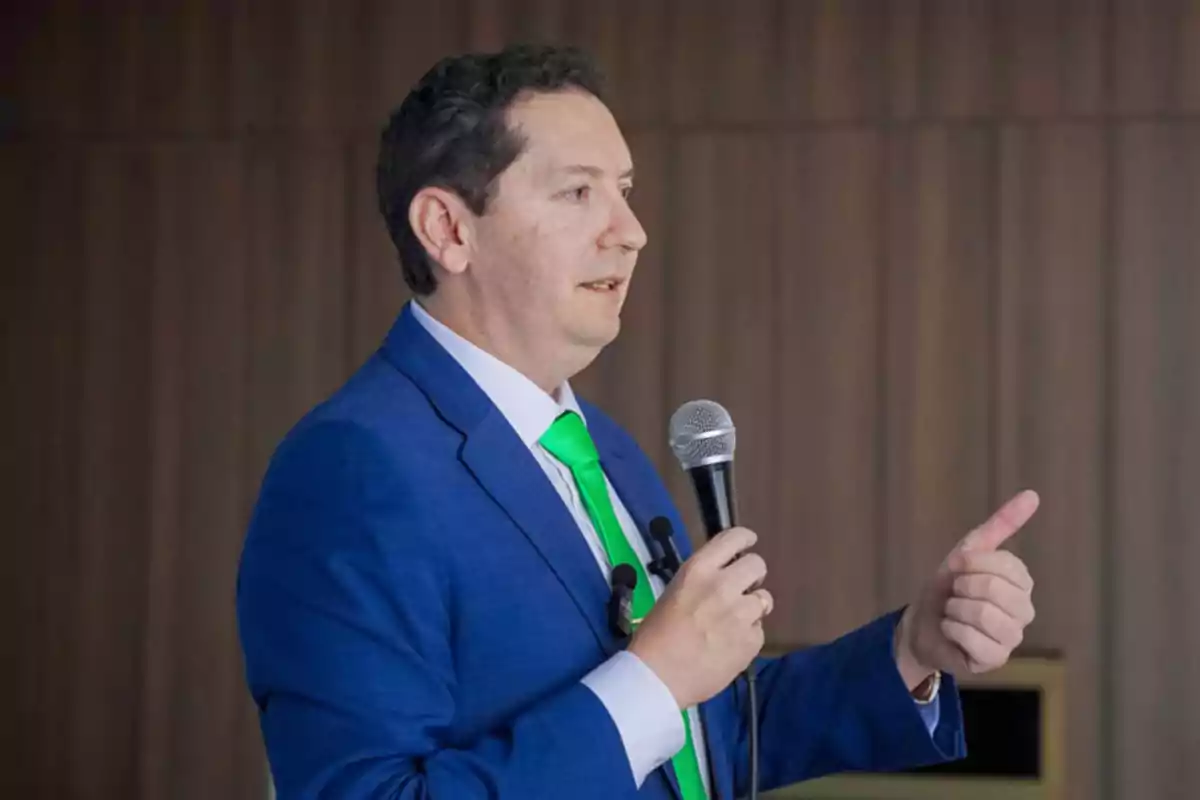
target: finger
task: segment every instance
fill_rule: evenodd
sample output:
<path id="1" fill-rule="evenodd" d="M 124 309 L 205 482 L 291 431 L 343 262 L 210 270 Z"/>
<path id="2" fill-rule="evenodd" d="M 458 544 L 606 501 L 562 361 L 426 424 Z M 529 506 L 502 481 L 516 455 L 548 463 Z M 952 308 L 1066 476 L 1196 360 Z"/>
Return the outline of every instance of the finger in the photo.
<path id="1" fill-rule="evenodd" d="M 722 570 L 719 577 L 719 585 L 732 596 L 742 595 L 761 585 L 767 573 L 767 566 L 762 557 L 755 553 L 747 553 Z"/>
<path id="2" fill-rule="evenodd" d="M 942 634 L 960 647 L 967 658 L 968 664 L 973 671 L 980 671 L 1002 665 L 1007 658 L 1008 653 L 1003 646 L 986 636 L 975 628 L 953 619 L 945 618 L 941 621 Z"/>
<path id="3" fill-rule="evenodd" d="M 1029 594 L 1021 590 L 1006 580 L 994 575 L 974 574 L 958 575 L 952 583 L 951 590 L 952 596 L 956 597 L 991 602 L 1023 625 L 1029 625 L 1035 618 L 1035 611 Z"/>
<path id="4" fill-rule="evenodd" d="M 985 522 L 967 534 L 959 544 L 957 550 L 979 550 L 994 551 L 1030 520 L 1040 504 L 1040 499 L 1036 492 L 1026 490 L 1016 495 L 1006 503 Z"/>
<path id="5" fill-rule="evenodd" d="M 957 574 L 990 574 L 1002 578 L 1023 592 L 1030 592 L 1033 588 L 1034 582 L 1024 562 L 1010 551 L 1000 550 L 996 551 L 971 551 L 955 553 L 950 562 L 950 569 Z"/>
<path id="6" fill-rule="evenodd" d="M 770 592 L 764 588 L 759 588 L 750 594 L 758 597 L 763 607 L 762 613 L 760 618 L 764 618 L 770 615 L 774 608 L 774 599 Z"/>
<path id="7" fill-rule="evenodd" d="M 747 528 L 735 527 L 726 530 L 714 537 L 697 551 L 689 561 L 695 561 L 698 565 L 715 570 L 723 567 L 731 562 L 741 553 L 754 545 L 758 539 L 757 534 Z"/>
<path id="8" fill-rule="evenodd" d="M 952 598 L 946 602 L 945 611 L 947 617 L 973 627 L 998 644 L 1010 651 L 1019 645 L 1023 638 L 1022 627 L 1016 620 L 994 604 L 979 600 L 959 598 Z"/>
<path id="9" fill-rule="evenodd" d="M 739 598 L 734 614 L 735 618 L 743 625 L 753 625 L 762 621 L 770 614 L 774 606 L 774 599 L 766 589 L 758 589 Z"/>

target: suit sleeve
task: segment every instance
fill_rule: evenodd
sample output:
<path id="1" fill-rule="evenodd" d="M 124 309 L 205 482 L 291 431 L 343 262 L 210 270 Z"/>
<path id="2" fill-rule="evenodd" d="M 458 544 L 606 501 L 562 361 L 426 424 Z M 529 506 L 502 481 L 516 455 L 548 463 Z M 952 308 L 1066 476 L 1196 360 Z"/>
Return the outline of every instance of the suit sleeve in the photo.
<path id="1" fill-rule="evenodd" d="M 404 481 L 373 434 L 348 423 L 323 423 L 294 434 L 281 447 L 266 477 L 240 562 L 237 609 L 248 682 L 255 701 L 279 798 L 515 799 L 552 797 L 613 798 L 637 793 L 619 732 L 599 698 L 575 677 L 522 710 L 468 740 L 452 740 L 456 690 L 453 652 L 454 578 L 437 549 L 436 522 L 415 511 L 412 481 Z"/>
<path id="2" fill-rule="evenodd" d="M 960 705 L 953 677 L 944 676 L 939 696 L 940 718 L 932 734 L 896 669 L 893 653 L 893 634 L 901 612 L 893 612 L 828 644 L 794 652 L 777 659 L 761 659 L 756 663 L 760 732 L 760 787 L 765 791 L 833 773 L 849 771 L 888 772 L 963 758 L 965 749 Z M 747 739 L 744 721 L 740 721 L 737 742 L 737 776 L 741 792 L 748 775 Z"/>

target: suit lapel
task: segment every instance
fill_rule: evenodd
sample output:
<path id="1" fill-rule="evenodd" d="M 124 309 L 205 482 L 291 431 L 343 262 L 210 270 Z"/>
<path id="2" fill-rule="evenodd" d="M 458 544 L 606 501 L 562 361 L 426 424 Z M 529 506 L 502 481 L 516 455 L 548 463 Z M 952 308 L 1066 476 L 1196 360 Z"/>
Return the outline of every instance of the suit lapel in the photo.
<path id="1" fill-rule="evenodd" d="M 490 415 L 470 433 L 461 458 L 483 488 L 504 510 L 534 546 L 558 579 L 592 629 L 601 647 L 610 655 L 616 651 L 614 637 L 608 629 L 606 611 L 610 590 L 574 520 L 529 451 L 497 410 Z"/>
<path id="2" fill-rule="evenodd" d="M 534 458 L 506 419 L 464 369 L 438 344 L 406 306 L 392 328 L 381 352 L 383 357 L 411 379 L 448 423 L 460 431 L 466 438 L 459 457 L 480 485 L 522 532 L 552 570 L 592 630 L 601 648 L 610 656 L 618 647 L 607 625 L 607 606 L 610 590 L 574 520 Z"/>

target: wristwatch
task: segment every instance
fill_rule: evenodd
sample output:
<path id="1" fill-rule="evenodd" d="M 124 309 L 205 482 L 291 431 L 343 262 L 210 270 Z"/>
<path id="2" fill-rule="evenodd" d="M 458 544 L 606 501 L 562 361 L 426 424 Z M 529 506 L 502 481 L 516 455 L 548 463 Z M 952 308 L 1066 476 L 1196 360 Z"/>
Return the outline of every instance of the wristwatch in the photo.
<path id="1" fill-rule="evenodd" d="M 941 679 L 941 675 L 940 671 L 935 671 L 915 687 L 910 693 L 913 698 L 918 705 L 927 705 L 933 702 L 937 698 L 940 687 Z"/>

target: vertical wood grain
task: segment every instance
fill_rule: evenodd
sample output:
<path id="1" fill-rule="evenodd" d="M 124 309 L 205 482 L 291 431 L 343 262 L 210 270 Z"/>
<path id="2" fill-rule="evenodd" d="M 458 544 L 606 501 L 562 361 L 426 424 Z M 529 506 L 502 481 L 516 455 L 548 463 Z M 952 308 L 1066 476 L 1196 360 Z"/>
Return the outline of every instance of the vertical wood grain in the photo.
<path id="1" fill-rule="evenodd" d="M 1017 0 L 997 4 L 998 70 L 1001 96 L 997 99 L 1004 116 L 1048 118 L 1102 114 L 1105 110 L 1104 79 L 1106 66 L 1107 6 L 1104 0 Z"/>
<path id="2" fill-rule="evenodd" d="M 995 277 L 995 136 L 986 130 L 930 127 L 893 134 L 888 143 L 886 245 L 887 258 L 886 309 L 886 534 L 882 545 L 884 602 L 893 605 L 909 601 L 920 582 L 934 570 L 955 543 L 990 512 L 991 488 L 993 361 L 992 295 Z"/>
<path id="3" fill-rule="evenodd" d="M 150 374 L 152 236 L 143 235 L 141 220 L 152 218 L 153 176 L 149 154 L 124 146 L 102 146 L 89 151 L 83 190 L 85 208 L 81 370 L 76 412 L 80 416 L 79 489 L 75 507 L 79 569 L 70 626 L 77 640 L 75 665 L 60 665 L 67 677 L 62 688 L 69 692 L 71 715 L 70 733 L 58 742 L 69 751 L 70 795 L 86 798 L 126 794 L 134 779 L 137 755 L 128 743 L 136 731 L 145 615 L 146 535 L 148 521 Z"/>
<path id="4" fill-rule="evenodd" d="M 1200 47 L 1200 3 L 1195 0 L 1155 0 L 1148 2 L 1133 0 L 1114 0 L 1112 7 L 1114 96 L 1113 109 L 1116 114 L 1126 116 L 1193 113 L 1200 111 L 1200 58 L 1196 54 Z"/>
<path id="5" fill-rule="evenodd" d="M 1034 594 L 1039 616 L 1026 632 L 1025 647 L 1062 654 L 1066 662 L 1068 727 L 1066 797 L 1085 800 L 1099 796 L 1096 753 L 1108 719 L 1099 694 L 1100 672 L 1105 669 L 1100 646 L 1104 584 L 1101 572 L 1104 517 L 1105 419 L 1110 409 L 1105 393 L 1106 272 L 1105 227 L 1110 188 L 1106 168 L 1105 136 L 1095 126 L 1070 124 L 1043 127 L 1009 126 L 1002 131 L 1000 190 L 999 291 L 995 299 L 997 318 L 995 497 L 1001 501 L 1023 488 L 1038 489 L 1043 501 L 1036 518 L 1005 547 L 1022 556 L 1038 584 Z"/>
<path id="6" fill-rule="evenodd" d="M 1193 670 L 1200 662 L 1200 641 L 1193 620 L 1200 601 L 1192 570 L 1200 554 L 1200 506 L 1195 489 L 1200 476 L 1197 448 L 1200 444 L 1200 369 L 1196 361 L 1196 343 L 1200 341 L 1200 241 L 1195 210 L 1200 199 L 1200 129 L 1195 125 L 1136 124 L 1121 128 L 1117 139 L 1116 282 L 1116 340 L 1115 450 L 1112 460 L 1115 520 L 1113 564 L 1116 617 L 1113 621 L 1114 751 L 1120 754 L 1115 770 L 1116 796 L 1177 796 L 1178 788 L 1194 786 L 1200 776 L 1195 754 L 1200 735 L 1200 693 L 1196 689 Z M 1155 679 L 1140 679 L 1148 663 Z"/>
<path id="7" fill-rule="evenodd" d="M 827 120 L 879 118 L 883 111 L 888 52 L 886 45 L 888 12 L 871 0 L 823 0 L 819 2 L 781 3 L 781 28 L 780 101 L 784 116 L 790 120 Z"/>
<path id="8" fill-rule="evenodd" d="M 82 157 L 78 151 L 56 152 L 53 148 L 17 144 L 0 146 L 0 169 L 7 178 L 0 187 L 0 234 L 10 248 L 9 268 L 4 273 L 2 345 L 5 390 L 0 406 L 11 423 L 0 460 L 0 475 L 3 479 L 9 554 L 0 570 L 0 593 L 4 607 L 0 614 L 9 642 L 0 656 L 0 703 L 9 710 L 0 723 L 0 740 L 9 765 L 0 776 L 0 789 L 19 796 L 43 790 L 66 793 L 69 771 L 63 749 L 42 746 L 52 736 L 71 729 L 71 709 L 64 691 L 79 643 L 73 629 L 78 562 L 76 547 L 76 498 L 78 494 L 79 361 L 83 343 L 78 331 L 82 251 Z"/>
<path id="9" fill-rule="evenodd" d="M 703 398 L 719 401 L 731 414 L 737 430 L 737 484 L 742 523 L 763 532 L 763 553 L 769 553 L 767 542 L 786 534 L 777 527 L 773 504 L 778 481 L 774 427 L 777 412 L 775 360 L 777 333 L 773 299 L 776 287 L 772 204 L 776 189 L 778 140 L 754 135 L 698 135 L 685 137 L 677 146 L 671 191 L 679 209 L 670 229 L 668 247 L 673 256 L 666 289 L 673 300 L 669 308 L 667 386 L 668 408 L 673 410 L 685 401 Z M 677 465 L 668 471 L 669 483 L 689 517 L 692 540 L 703 542 L 691 490 Z"/>
<path id="10" fill-rule="evenodd" d="M 771 421 L 778 442 L 777 517 L 779 524 L 772 541 L 772 587 L 778 609 L 769 620 L 770 633 L 781 642 L 823 642 L 865 623 L 881 611 L 875 568 L 882 508 L 882 476 L 878 456 L 882 432 L 883 381 L 880 374 L 883 180 L 884 138 L 870 128 L 792 136 L 784 143 L 776 203 L 779 281 L 775 303 L 779 332 L 778 357 L 773 367 L 778 376 L 778 415 Z"/>
<path id="11" fill-rule="evenodd" d="M 717 0 L 674 0 L 670 27 L 667 96 L 673 122 L 685 124 L 708 122 L 759 122 L 778 119 L 780 115 L 779 76 L 779 6 L 777 0 L 743 0 L 735 4 Z"/>

